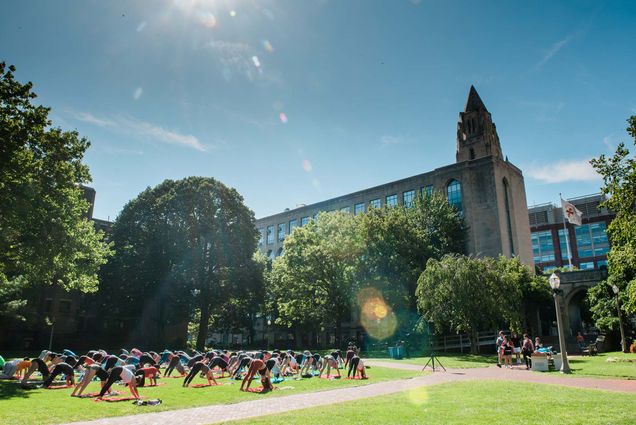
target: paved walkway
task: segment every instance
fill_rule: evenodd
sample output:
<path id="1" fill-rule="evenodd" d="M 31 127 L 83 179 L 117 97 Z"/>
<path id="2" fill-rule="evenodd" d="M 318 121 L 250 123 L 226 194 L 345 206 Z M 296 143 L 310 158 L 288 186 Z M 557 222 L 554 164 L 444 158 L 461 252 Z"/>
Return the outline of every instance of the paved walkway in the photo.
<path id="1" fill-rule="evenodd" d="M 419 387 L 451 382 L 474 380 L 489 380 L 520 381 L 622 392 L 636 392 L 636 381 L 610 379 L 572 378 L 527 372 L 525 368 L 501 369 L 494 367 L 451 370 L 413 378 L 316 392 L 277 397 L 271 397 L 228 405 L 214 405 L 185 409 L 101 419 L 93 421 L 72 423 L 75 425 L 148 425 L 160 423 L 186 423 L 190 425 L 204 425 L 254 417 L 331 404 L 394 393 Z M 421 370 L 422 366 L 408 364 L 377 361 L 366 361 L 367 365 L 407 370 Z"/>

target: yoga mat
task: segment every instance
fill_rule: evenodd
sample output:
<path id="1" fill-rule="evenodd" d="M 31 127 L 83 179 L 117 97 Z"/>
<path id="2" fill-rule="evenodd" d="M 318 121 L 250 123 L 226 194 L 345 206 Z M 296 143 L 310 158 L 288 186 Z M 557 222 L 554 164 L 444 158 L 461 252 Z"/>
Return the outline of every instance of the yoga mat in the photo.
<path id="1" fill-rule="evenodd" d="M 217 383 L 217 384 L 212 383 L 212 384 L 203 383 L 199 383 L 199 384 L 190 385 L 190 387 L 195 388 L 199 388 L 215 386 L 221 385 Z"/>
<path id="2" fill-rule="evenodd" d="M 359 376 L 353 377 L 355 378 L 351 378 L 349 377 L 343 379 L 347 380 L 366 380 L 370 378 L 368 375 L 364 378 Z"/>
<path id="3" fill-rule="evenodd" d="M 132 396 L 125 396 L 121 397 L 105 397 L 101 399 L 97 398 L 94 399 L 95 402 L 99 402 L 103 401 L 110 402 L 119 402 L 123 401 L 136 400 L 136 398 Z"/>
<path id="4" fill-rule="evenodd" d="M 92 393 L 85 393 L 79 396 L 76 397 L 80 398 L 89 398 L 98 397 L 100 393 L 98 392 L 94 392 Z M 117 391 L 112 391 L 106 395 L 109 396 L 111 396 L 109 397 L 120 395 L 121 393 Z"/>
<path id="5" fill-rule="evenodd" d="M 49 389 L 58 389 L 73 388 L 73 385 L 69 386 L 65 385 L 53 385 L 46 388 Z"/>
<path id="6" fill-rule="evenodd" d="M 318 378 L 325 379 L 341 379 L 341 376 L 335 375 L 328 375 L 326 376 L 321 376 Z"/>

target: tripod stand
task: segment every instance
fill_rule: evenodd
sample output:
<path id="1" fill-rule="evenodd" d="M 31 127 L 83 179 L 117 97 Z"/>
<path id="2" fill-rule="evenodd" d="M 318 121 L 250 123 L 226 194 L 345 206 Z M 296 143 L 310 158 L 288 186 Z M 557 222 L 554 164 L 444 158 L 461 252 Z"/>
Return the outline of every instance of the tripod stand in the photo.
<path id="1" fill-rule="evenodd" d="M 434 349 L 431 328 L 431 322 L 427 323 L 427 327 L 429 338 L 430 354 L 430 358 L 422 369 L 423 372 L 427 367 L 431 367 L 433 372 L 435 372 L 436 366 L 436 361 L 438 365 L 438 369 L 440 366 L 446 373 L 446 369 L 435 355 L 434 353 Z"/>

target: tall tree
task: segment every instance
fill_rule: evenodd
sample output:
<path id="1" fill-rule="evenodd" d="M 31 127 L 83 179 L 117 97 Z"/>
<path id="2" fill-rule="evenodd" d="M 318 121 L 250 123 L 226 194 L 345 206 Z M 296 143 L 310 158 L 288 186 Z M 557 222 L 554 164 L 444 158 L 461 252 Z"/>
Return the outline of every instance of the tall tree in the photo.
<path id="1" fill-rule="evenodd" d="M 179 181 L 167 180 L 153 189 L 149 188 L 124 207 L 113 228 L 113 237 L 116 253 L 108 279 L 114 299 L 106 304 L 113 305 L 117 297 L 127 297 L 128 314 L 133 317 L 142 331 L 155 328 L 161 330 L 170 324 L 187 323 L 189 314 L 196 306 L 200 311 L 200 319 L 196 341 L 197 348 L 203 349 L 208 332 L 210 320 L 241 298 L 249 301 L 252 294 L 258 294 L 258 290 L 246 290 L 246 282 L 256 278 L 252 268 L 258 267 L 252 257 L 255 251 L 258 233 L 255 229 L 253 213 L 243 204 L 243 199 L 236 190 L 227 187 L 213 178 L 191 177 Z M 157 338 L 164 341 L 165 336 L 160 333 Z M 141 311 L 133 311 L 140 305 L 144 306 Z"/>
<path id="2" fill-rule="evenodd" d="M 277 311 L 276 323 L 290 327 L 297 325 L 309 327 L 317 330 L 322 327 L 335 327 L 338 335 L 340 331 L 340 322 L 349 321 L 357 285 L 355 281 L 356 267 L 361 248 L 357 228 L 357 220 L 353 215 L 338 212 L 320 214 L 317 220 L 294 230 L 286 239 L 284 245 L 284 255 L 274 260 L 270 278 L 270 299 L 276 305 L 270 306 Z"/>
<path id="3" fill-rule="evenodd" d="M 90 143 L 76 132 L 53 127 L 48 117 L 50 109 L 33 103 L 36 95 L 32 90 L 32 83 L 21 84 L 14 77 L 15 68 L 2 62 L 0 66 L 0 200 L 0 300 L 0 309 L 15 316 L 19 302 L 16 298 L 19 287 L 25 285 L 47 285 L 56 284 L 66 289 L 78 289 L 85 292 L 96 291 L 98 284 L 97 272 L 111 253 L 108 245 L 102 241 L 102 235 L 87 218 L 88 204 L 79 185 L 91 181 L 88 168 L 81 160 Z"/>
<path id="4" fill-rule="evenodd" d="M 359 281 L 378 290 L 400 317 L 399 322 L 407 328 L 411 327 L 409 317 L 416 313 L 416 300 L 415 293 L 418 279 L 430 258 L 440 259 L 444 254 L 465 252 L 465 229 L 463 219 L 444 197 L 436 193 L 418 199 L 410 208 L 403 206 L 390 208 L 372 209 L 361 218 L 361 230 L 363 250 L 359 272 Z"/>
<path id="5" fill-rule="evenodd" d="M 459 333 L 468 333 L 471 343 L 471 351 L 476 354 L 479 350 L 478 339 L 478 331 L 500 327 L 504 323 L 513 328 L 518 328 L 520 320 L 520 308 L 522 297 L 522 284 L 527 278 L 522 265 L 515 259 L 511 260 L 501 257 L 497 260 L 490 258 L 482 259 L 464 256 L 448 255 L 439 260 L 431 259 L 427 262 L 426 270 L 419 277 L 417 291 L 418 306 L 425 320 L 432 321 L 437 331 L 443 332 L 449 330 Z"/>
<path id="6" fill-rule="evenodd" d="M 620 143 L 612 157 L 601 156 L 591 161 L 592 165 L 602 177 L 604 182 L 602 193 L 608 196 L 601 206 L 607 208 L 616 213 L 616 217 L 608 227 L 607 231 L 611 244 L 611 248 L 608 254 L 608 284 L 617 286 L 625 296 L 625 301 L 622 305 L 625 313 L 631 314 L 636 313 L 636 159 L 630 153 L 624 143 Z M 628 120 L 627 131 L 636 146 L 636 116 L 631 116 Z M 594 313 L 598 324 L 608 323 L 605 312 L 610 313 L 608 309 L 599 306 Z M 607 295 L 603 290 L 591 293 L 590 300 L 594 311 L 594 304 L 600 301 L 604 303 Z"/>

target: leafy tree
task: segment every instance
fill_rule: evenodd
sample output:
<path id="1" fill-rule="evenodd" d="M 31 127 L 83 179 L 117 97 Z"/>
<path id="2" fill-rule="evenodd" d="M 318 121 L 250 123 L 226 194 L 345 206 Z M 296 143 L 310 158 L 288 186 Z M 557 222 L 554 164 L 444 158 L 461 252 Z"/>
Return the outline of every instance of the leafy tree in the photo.
<path id="1" fill-rule="evenodd" d="M 297 227 L 286 239 L 284 245 L 284 255 L 276 259 L 273 263 L 270 279 L 270 297 L 277 312 L 276 324 L 292 327 L 296 325 L 307 327 L 316 330 L 321 327 L 336 327 L 336 331 L 340 333 L 340 323 L 350 319 L 352 305 L 357 285 L 355 279 L 357 262 L 361 249 L 358 235 L 356 218 L 352 215 L 338 212 L 320 214 L 317 221 L 313 221 L 302 227 Z"/>
<path id="2" fill-rule="evenodd" d="M 507 259 L 503 257 L 496 259 L 488 258 L 480 259 L 466 256 L 446 255 L 441 260 L 429 259 L 425 270 L 418 280 L 417 294 L 418 306 L 424 318 L 433 323 L 437 331 L 451 330 L 458 333 L 465 332 L 470 336 L 471 350 L 475 354 L 479 351 L 478 330 L 498 328 L 504 321 L 513 329 L 519 328 L 522 296 L 522 285 L 528 280 L 529 272 L 523 272 L 524 266 L 516 259 Z"/>
<path id="3" fill-rule="evenodd" d="M 611 248 L 608 254 L 608 285 L 617 285 L 626 298 L 622 304 L 623 311 L 628 314 L 636 314 L 636 160 L 626 147 L 624 143 L 620 143 L 612 157 L 601 156 L 591 161 L 592 165 L 603 178 L 604 184 L 601 192 L 608 196 L 601 206 L 607 208 L 616 213 L 616 217 L 608 227 L 607 231 L 611 244 Z M 611 316 L 615 315 L 616 309 L 612 314 L 611 309 L 603 307 L 611 302 L 611 296 L 602 290 L 591 291 L 589 298 L 594 317 L 600 327 L 607 327 L 612 321 Z M 633 138 L 636 145 L 636 116 L 631 116 L 628 120 L 627 132 Z"/>
<path id="4" fill-rule="evenodd" d="M 416 306 L 415 292 L 418 279 L 430 258 L 440 259 L 444 254 L 465 252 L 465 230 L 463 219 L 444 197 L 437 193 L 419 199 L 409 208 L 402 206 L 390 208 L 372 209 L 361 218 L 361 230 L 363 250 L 358 278 L 362 286 L 369 286 L 379 290 L 389 304 L 400 316 L 398 321 L 406 330 L 411 328 L 411 315 L 415 316 Z"/>
<path id="5" fill-rule="evenodd" d="M 14 78 L 15 68 L 2 62 L 0 66 L 0 194 L 0 293 L 0 314 L 16 316 L 20 306 L 25 304 L 18 299 L 19 288 L 30 285 L 59 285 L 65 289 L 76 289 L 86 292 L 96 291 L 98 284 L 98 271 L 112 252 L 86 216 L 89 207 L 79 184 L 91 181 L 88 167 L 82 163 L 83 156 L 90 143 L 75 132 L 52 127 L 48 115 L 50 109 L 33 103 L 36 96 L 30 83 L 22 84 Z"/>
<path id="6" fill-rule="evenodd" d="M 191 310 L 200 309 L 200 319 L 196 341 L 197 349 L 203 349 L 211 321 L 243 303 L 251 303 L 259 293 L 260 279 L 257 265 L 252 257 L 256 247 L 257 235 L 253 213 L 244 205 L 241 195 L 212 178 L 190 177 L 179 181 L 167 180 L 153 189 L 148 188 L 124 207 L 113 228 L 113 238 L 116 254 L 105 276 L 104 305 L 108 310 L 114 306 L 120 310 L 116 313 L 131 321 L 130 329 L 136 328 L 138 337 L 150 338 L 148 329 L 159 329 L 159 334 L 154 336 L 154 340 L 166 341 L 165 329 L 187 323 Z M 230 317 L 230 324 L 236 318 Z"/>

